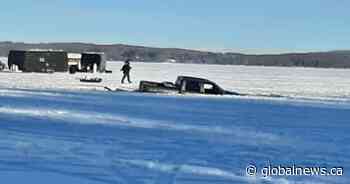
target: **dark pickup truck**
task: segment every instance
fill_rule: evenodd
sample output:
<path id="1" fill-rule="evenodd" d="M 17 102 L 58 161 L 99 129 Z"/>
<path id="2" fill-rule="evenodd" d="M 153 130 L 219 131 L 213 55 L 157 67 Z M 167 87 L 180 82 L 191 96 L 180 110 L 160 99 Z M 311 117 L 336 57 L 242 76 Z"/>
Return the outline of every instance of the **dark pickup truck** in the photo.
<path id="1" fill-rule="evenodd" d="M 169 92 L 188 93 L 208 94 L 215 95 L 223 95 L 227 94 L 232 95 L 240 95 L 240 94 L 233 92 L 226 91 L 215 83 L 209 80 L 200 78 L 185 76 L 179 76 L 176 81 L 175 83 L 169 82 L 162 82 L 142 81 L 140 82 L 139 91 L 142 92 L 161 92 L 165 93 Z"/>

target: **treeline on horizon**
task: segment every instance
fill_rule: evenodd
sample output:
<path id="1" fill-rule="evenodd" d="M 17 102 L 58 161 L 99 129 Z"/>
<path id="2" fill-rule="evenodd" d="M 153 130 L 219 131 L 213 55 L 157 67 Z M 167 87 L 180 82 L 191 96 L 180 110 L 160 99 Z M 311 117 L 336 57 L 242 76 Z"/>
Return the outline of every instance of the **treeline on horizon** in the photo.
<path id="1" fill-rule="evenodd" d="M 271 55 L 251 55 L 236 53 L 221 53 L 207 52 L 192 50 L 172 48 L 158 48 L 137 46 L 125 45 L 121 44 L 101 45 L 85 43 L 40 43 L 34 44 L 28 43 L 6 42 L 0 42 L 0 56 L 7 56 L 10 50 L 50 49 L 55 50 L 63 50 L 69 52 L 74 52 L 78 53 L 85 52 L 104 52 L 108 60 L 113 61 L 122 61 L 126 59 L 130 59 L 142 62 L 169 62 L 186 63 L 209 64 L 240 65 L 274 66 L 306 67 L 329 68 L 350 68 L 350 51 L 336 51 L 324 52 L 302 53 L 281 54 Z"/>

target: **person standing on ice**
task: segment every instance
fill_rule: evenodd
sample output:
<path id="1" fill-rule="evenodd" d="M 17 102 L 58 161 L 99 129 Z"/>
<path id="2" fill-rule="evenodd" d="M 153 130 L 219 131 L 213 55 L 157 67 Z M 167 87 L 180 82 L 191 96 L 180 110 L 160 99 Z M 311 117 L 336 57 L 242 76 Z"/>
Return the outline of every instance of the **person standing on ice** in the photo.
<path id="1" fill-rule="evenodd" d="M 123 71 L 123 76 L 121 82 L 123 84 L 126 77 L 129 83 L 132 83 L 130 79 L 130 71 L 132 67 L 130 65 L 130 61 L 129 59 L 125 61 L 125 63 L 121 69 L 122 73 Z"/>

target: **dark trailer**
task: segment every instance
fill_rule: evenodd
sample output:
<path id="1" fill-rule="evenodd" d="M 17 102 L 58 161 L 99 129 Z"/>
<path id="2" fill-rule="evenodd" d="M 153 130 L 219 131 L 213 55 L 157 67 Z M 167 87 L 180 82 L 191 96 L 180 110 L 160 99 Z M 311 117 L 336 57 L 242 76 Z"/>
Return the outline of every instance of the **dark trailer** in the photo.
<path id="1" fill-rule="evenodd" d="M 106 70 L 106 61 L 104 53 L 82 53 L 81 61 L 81 65 L 82 71 L 87 72 L 92 72 L 95 65 L 97 67 L 96 70 L 96 71 L 101 72 L 105 72 Z"/>
<path id="2" fill-rule="evenodd" d="M 13 65 L 17 65 L 19 70 L 23 71 L 24 72 L 47 72 L 51 71 L 62 72 L 66 72 L 68 69 L 68 62 L 67 53 L 62 51 L 29 51 L 13 50 L 9 52 L 8 61 L 8 65 L 10 69 Z"/>

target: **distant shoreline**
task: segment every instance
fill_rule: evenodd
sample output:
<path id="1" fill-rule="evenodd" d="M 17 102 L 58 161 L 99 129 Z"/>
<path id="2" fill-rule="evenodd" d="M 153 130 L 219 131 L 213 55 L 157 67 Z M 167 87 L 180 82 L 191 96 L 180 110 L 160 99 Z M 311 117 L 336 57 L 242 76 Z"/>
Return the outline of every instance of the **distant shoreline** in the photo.
<path id="1" fill-rule="evenodd" d="M 270 66 L 299 67 L 326 68 L 350 68 L 350 50 L 322 52 L 271 54 L 250 54 L 234 53 L 228 52 L 224 53 L 204 51 L 184 49 L 174 48 L 161 48 L 115 44 L 105 44 L 101 45 L 88 43 L 68 43 L 30 43 L 8 42 L 0 42 L 0 56 L 6 57 L 10 50 L 50 49 L 57 50 L 64 50 L 68 52 L 75 52 L 79 53 L 84 52 L 103 52 L 107 55 L 107 60 L 122 61 L 128 58 L 134 60 L 142 62 L 156 62 L 161 63 L 165 62 L 174 63 L 214 64 L 225 65 Z"/>

